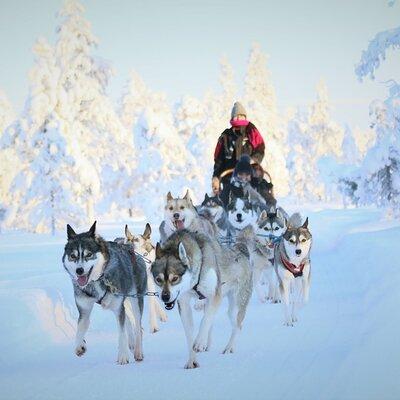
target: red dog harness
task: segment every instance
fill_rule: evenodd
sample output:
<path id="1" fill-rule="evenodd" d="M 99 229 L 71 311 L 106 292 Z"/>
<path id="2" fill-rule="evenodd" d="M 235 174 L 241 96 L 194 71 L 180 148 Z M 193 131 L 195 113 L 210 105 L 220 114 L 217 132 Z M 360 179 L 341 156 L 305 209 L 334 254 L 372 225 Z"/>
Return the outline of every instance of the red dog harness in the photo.
<path id="1" fill-rule="evenodd" d="M 291 263 L 282 256 L 282 253 L 281 255 L 281 261 L 285 268 L 293 274 L 295 278 L 303 275 L 303 271 L 305 264 L 305 262 L 301 263 L 299 266 L 295 266 L 295 265 Z"/>

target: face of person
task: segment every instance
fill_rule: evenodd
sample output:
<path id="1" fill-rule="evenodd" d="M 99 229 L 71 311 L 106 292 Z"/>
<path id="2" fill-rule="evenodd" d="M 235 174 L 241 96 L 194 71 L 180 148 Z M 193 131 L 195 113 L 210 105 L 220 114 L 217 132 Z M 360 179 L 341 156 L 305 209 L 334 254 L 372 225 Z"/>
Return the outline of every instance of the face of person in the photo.
<path id="1" fill-rule="evenodd" d="M 255 168 L 254 171 L 254 175 L 258 178 L 259 178 L 263 176 L 263 173 L 261 169 L 259 168 Z"/>
<path id="2" fill-rule="evenodd" d="M 245 120 L 246 118 L 246 116 L 241 114 L 237 115 L 234 119 L 235 120 Z"/>
<path id="3" fill-rule="evenodd" d="M 251 175 L 246 173 L 239 173 L 238 175 L 237 173 L 237 178 L 242 182 L 249 182 L 251 179 Z"/>

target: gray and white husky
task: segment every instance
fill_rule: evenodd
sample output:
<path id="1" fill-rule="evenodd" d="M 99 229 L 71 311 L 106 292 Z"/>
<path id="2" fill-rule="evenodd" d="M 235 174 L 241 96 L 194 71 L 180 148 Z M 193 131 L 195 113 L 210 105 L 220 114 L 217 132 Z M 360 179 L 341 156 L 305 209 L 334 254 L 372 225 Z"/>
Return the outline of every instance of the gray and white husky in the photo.
<path id="1" fill-rule="evenodd" d="M 235 231 L 235 235 L 241 230 L 250 225 L 254 225 L 257 219 L 257 211 L 258 207 L 250 202 L 250 198 L 248 193 L 243 197 L 236 197 L 231 192 L 229 199 L 227 207 L 228 221 Z"/>
<path id="2" fill-rule="evenodd" d="M 166 200 L 164 215 L 164 220 L 159 227 L 161 244 L 163 243 L 176 231 L 182 229 L 186 229 L 192 232 L 198 232 L 215 237 L 217 233 L 215 225 L 207 218 L 199 214 L 190 197 L 189 191 L 188 190 L 183 198 L 174 198 L 169 191 Z"/>
<path id="3" fill-rule="evenodd" d="M 211 220 L 215 224 L 217 231 L 217 237 L 220 243 L 229 243 L 232 236 L 233 228 L 229 222 L 227 213 L 225 209 L 222 200 L 217 196 L 210 196 L 206 193 L 203 201 L 199 209 L 199 214 Z"/>
<path id="4" fill-rule="evenodd" d="M 280 239 L 286 228 L 286 212 L 281 208 L 270 207 L 269 211 L 263 210 L 256 221 L 254 232 L 254 240 L 250 242 L 248 247 L 252 260 L 254 284 L 259 298 L 261 302 L 270 301 L 276 303 L 280 301 L 279 289 L 276 275 L 274 269 L 274 246 Z M 268 291 L 266 294 L 263 285 L 265 276 L 268 287 Z M 242 234 L 246 236 L 246 232 Z"/>
<path id="5" fill-rule="evenodd" d="M 156 251 L 156 258 L 151 269 L 156 283 L 162 290 L 161 299 L 170 310 L 177 302 L 187 341 L 189 356 L 185 368 L 189 369 L 199 367 L 195 353 L 208 350 L 211 343 L 211 329 L 214 317 L 223 296 L 227 296 L 229 304 L 228 314 L 231 322 L 232 328 L 230 339 L 223 353 L 233 353 L 236 336 L 241 327 L 252 291 L 252 284 L 250 267 L 248 257 L 239 251 L 228 249 L 223 249 L 217 241 L 202 234 L 194 233 L 184 230 L 179 230 L 170 237 L 163 247 L 157 244 Z M 193 341 L 193 321 L 191 301 L 198 298 L 206 300 L 204 313 L 196 339 Z"/>
<path id="6" fill-rule="evenodd" d="M 95 303 L 100 304 L 103 308 L 112 310 L 117 318 L 119 330 L 119 345 L 117 363 L 126 365 L 129 361 L 129 349 L 133 350 L 135 361 L 143 361 L 142 334 L 141 320 L 143 311 L 143 296 L 146 291 L 146 267 L 141 257 L 135 255 L 131 245 L 125 245 L 106 241 L 96 234 L 96 221 L 87 232 L 78 234 L 67 224 L 67 241 L 62 259 L 63 265 L 70 276 L 73 284 L 75 300 L 79 315 L 77 328 L 75 354 L 81 356 L 87 351 L 85 335 L 89 327 L 89 318 Z M 135 335 L 133 331 L 132 326 L 126 315 L 124 300 L 130 301 L 135 319 Z M 140 297 L 128 297 L 136 294 Z"/>
<path id="7" fill-rule="evenodd" d="M 147 222 L 143 234 L 133 235 L 126 224 L 125 229 L 125 242 L 133 244 L 135 251 L 141 255 L 146 263 L 147 281 L 147 289 L 151 292 L 155 292 L 155 285 L 153 277 L 150 270 L 151 269 L 151 265 L 155 258 L 155 247 L 151 241 L 151 227 Z M 167 316 L 158 299 L 153 296 L 148 296 L 150 330 L 152 333 L 159 332 L 158 319 L 163 322 L 167 322 Z"/>
<path id="8" fill-rule="evenodd" d="M 312 236 L 308 228 L 308 217 L 302 225 L 300 214 L 297 213 L 292 215 L 287 223 L 286 229 L 279 244 L 275 247 L 274 260 L 275 269 L 279 284 L 280 292 L 284 310 L 284 324 L 288 326 L 293 326 L 293 323 L 297 321 L 297 312 L 299 307 L 308 301 L 311 275 L 310 253 L 312 242 Z"/>

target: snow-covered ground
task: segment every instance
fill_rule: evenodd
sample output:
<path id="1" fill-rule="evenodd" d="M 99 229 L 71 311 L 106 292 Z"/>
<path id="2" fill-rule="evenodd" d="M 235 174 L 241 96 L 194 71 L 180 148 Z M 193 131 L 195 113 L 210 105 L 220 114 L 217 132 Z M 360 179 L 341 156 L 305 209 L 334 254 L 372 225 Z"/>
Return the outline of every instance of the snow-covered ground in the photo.
<path id="1" fill-rule="evenodd" d="M 64 234 L 56 236 L 10 233 L 0 234 L 0 308 L 3 318 L 0 328 L 0 399 L 16 399 L 163 399 L 400 399 L 400 289 L 399 257 L 400 225 L 383 223 L 381 211 L 363 209 L 341 210 L 330 209 L 308 212 L 314 240 L 312 255 L 312 286 L 309 304 L 301 311 L 299 323 L 293 328 L 283 326 L 281 305 L 262 304 L 254 297 L 251 302 L 235 355 L 220 355 L 230 332 L 225 302 L 217 315 L 212 352 L 199 355 L 200 369 L 183 370 L 187 355 L 184 335 L 176 308 L 168 313 L 169 319 L 156 334 L 148 334 L 147 311 L 145 317 L 144 361 L 123 366 L 115 364 L 117 349 L 117 331 L 114 316 L 96 306 L 87 338 L 89 352 L 81 359 L 73 354 L 73 339 L 77 314 L 74 304 L 70 280 L 60 264 L 65 240 Z M 123 224 L 102 224 L 99 220 L 98 231 L 110 239 L 122 235 Z M 143 229 L 142 222 L 131 223 L 132 230 L 138 232 Z"/>

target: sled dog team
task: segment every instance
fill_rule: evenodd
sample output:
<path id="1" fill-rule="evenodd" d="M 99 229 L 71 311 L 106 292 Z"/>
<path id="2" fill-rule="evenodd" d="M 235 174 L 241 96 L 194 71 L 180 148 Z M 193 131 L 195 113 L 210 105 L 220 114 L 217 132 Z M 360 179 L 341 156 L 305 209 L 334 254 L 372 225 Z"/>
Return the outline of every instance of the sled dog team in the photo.
<path id="1" fill-rule="evenodd" d="M 228 314 L 231 325 L 231 333 L 223 353 L 232 353 L 235 348 L 235 342 L 244 320 L 253 288 L 261 302 L 282 303 L 284 312 L 284 324 L 290 326 L 296 322 L 299 307 L 307 301 L 310 284 L 310 253 L 312 237 L 308 227 L 308 218 L 303 222 L 298 212 L 289 217 L 282 208 L 261 203 L 247 192 L 240 198 L 231 193 L 226 209 L 218 196 L 206 196 L 201 205 L 194 207 L 188 191 L 183 198 L 174 198 L 169 192 L 166 198 L 164 220 L 160 226 L 160 241 L 155 247 L 151 240 L 151 228 L 147 223 L 143 235 L 134 235 L 125 226 L 125 237 L 108 242 L 96 233 L 96 223 L 85 233 L 77 233 L 67 224 L 67 242 L 62 260 L 64 267 L 72 279 L 76 304 L 79 314 L 74 352 L 81 357 L 87 350 L 85 335 L 89 326 L 89 318 L 95 303 L 113 311 L 117 320 L 119 333 L 118 346 L 118 364 L 129 363 L 129 352 L 133 352 L 136 361 L 143 361 L 142 332 L 142 320 L 144 297 L 149 299 L 150 330 L 155 333 L 158 329 L 158 320 L 167 321 L 166 313 L 156 295 L 164 304 L 165 310 L 171 310 L 177 305 L 187 340 L 188 358 L 185 368 L 198 368 L 197 353 L 209 350 L 212 340 L 212 327 L 215 314 L 223 298 L 228 299 Z M 203 313 L 198 332 L 194 332 L 192 306 Z"/>

